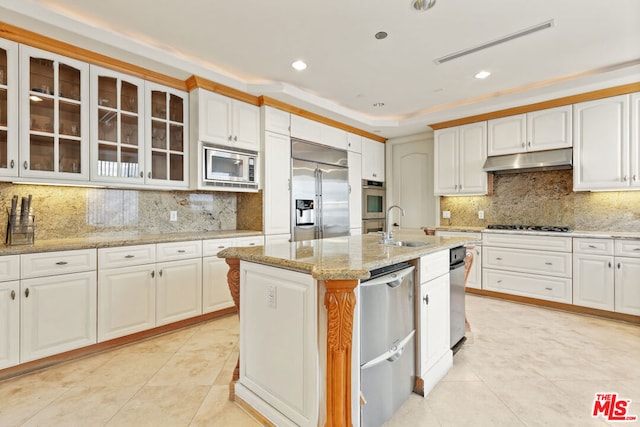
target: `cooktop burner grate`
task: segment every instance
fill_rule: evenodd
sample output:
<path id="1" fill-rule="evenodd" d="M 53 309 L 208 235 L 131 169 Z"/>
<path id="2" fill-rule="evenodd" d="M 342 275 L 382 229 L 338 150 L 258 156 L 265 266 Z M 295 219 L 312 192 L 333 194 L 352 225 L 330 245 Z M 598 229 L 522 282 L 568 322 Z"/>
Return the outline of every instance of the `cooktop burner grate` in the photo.
<path id="1" fill-rule="evenodd" d="M 528 225 L 519 225 L 515 224 L 511 225 L 491 224 L 486 228 L 496 230 L 511 230 L 534 231 L 557 232 L 570 232 L 572 228 L 564 226 L 550 226 Z"/>

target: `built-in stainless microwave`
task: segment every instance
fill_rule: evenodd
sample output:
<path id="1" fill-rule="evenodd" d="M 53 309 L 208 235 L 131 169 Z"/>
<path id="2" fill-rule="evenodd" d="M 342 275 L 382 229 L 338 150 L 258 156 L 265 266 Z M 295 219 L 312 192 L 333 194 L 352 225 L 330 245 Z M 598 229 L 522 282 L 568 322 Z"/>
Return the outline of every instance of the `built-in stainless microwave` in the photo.
<path id="1" fill-rule="evenodd" d="M 203 145 L 203 180 L 205 185 L 210 186 L 243 188 L 248 189 L 258 189 L 257 172 L 258 153 L 253 151 L 223 148 L 218 146 L 208 145 Z"/>
<path id="2" fill-rule="evenodd" d="M 385 219 L 385 190 L 384 183 L 373 181 L 363 180 L 362 193 L 362 219 Z"/>

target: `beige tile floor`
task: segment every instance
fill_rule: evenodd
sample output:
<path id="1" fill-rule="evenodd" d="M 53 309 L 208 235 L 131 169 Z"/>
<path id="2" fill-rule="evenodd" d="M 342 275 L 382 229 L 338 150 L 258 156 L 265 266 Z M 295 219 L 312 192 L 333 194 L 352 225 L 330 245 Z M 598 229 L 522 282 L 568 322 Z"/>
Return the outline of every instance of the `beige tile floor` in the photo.
<path id="1" fill-rule="evenodd" d="M 623 398 L 631 399 L 630 414 L 640 415 L 640 327 L 611 321 L 468 295 L 467 312 L 471 327 L 468 340 L 454 358 L 454 367 L 426 399 L 413 394 L 386 426 L 572 426 L 607 425 L 603 420 L 590 417 L 595 392 L 617 392 Z M 237 359 L 238 323 L 236 315 L 223 318 L 139 343 L 0 383 L 0 426 L 257 426 L 256 422 L 227 398 L 228 380 Z"/>

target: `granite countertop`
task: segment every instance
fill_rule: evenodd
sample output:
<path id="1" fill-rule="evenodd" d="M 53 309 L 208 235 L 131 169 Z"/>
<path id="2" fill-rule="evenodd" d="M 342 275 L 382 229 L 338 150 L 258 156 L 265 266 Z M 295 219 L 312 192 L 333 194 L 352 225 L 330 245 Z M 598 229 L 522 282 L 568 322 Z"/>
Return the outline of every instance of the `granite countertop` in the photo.
<path id="1" fill-rule="evenodd" d="M 218 257 L 239 259 L 307 273 L 319 280 L 357 280 L 369 278 L 371 270 L 381 267 L 418 258 L 424 255 L 464 244 L 468 239 L 461 237 L 453 237 L 449 238 L 432 236 L 427 236 L 419 232 L 396 232 L 393 237 L 397 241 L 425 242 L 427 246 L 415 247 L 402 247 L 379 244 L 380 235 L 376 234 L 349 236 L 297 242 L 278 242 L 256 247 L 238 248 L 227 248 L 218 253 Z"/>
<path id="2" fill-rule="evenodd" d="M 553 236 L 579 238 L 590 238 L 639 239 L 640 237 L 640 232 L 629 232 L 625 231 L 615 232 L 593 231 L 575 230 L 568 232 L 555 232 L 539 231 L 517 230 L 501 230 L 485 229 L 481 232 L 490 233 L 509 234 L 528 235 Z"/>
<path id="3" fill-rule="evenodd" d="M 97 234 L 74 238 L 36 241 L 33 245 L 1 245 L 0 250 L 0 256 L 4 255 L 21 254 L 67 250 L 101 248 L 160 243 L 227 238 L 261 236 L 263 232 L 247 230 L 222 230 L 218 231 L 147 234 L 142 234 L 123 232 Z"/>

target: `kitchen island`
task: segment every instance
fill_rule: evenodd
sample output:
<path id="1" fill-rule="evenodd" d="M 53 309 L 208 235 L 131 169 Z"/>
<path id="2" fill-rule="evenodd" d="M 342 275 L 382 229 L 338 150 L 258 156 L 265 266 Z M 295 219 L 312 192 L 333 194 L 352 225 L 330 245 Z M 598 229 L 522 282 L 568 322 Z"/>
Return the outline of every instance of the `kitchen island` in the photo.
<path id="1" fill-rule="evenodd" d="M 240 359 L 231 384 L 230 397 L 270 423 L 277 425 L 314 425 L 337 426 L 360 425 L 359 407 L 363 402 L 360 395 L 359 318 L 358 294 L 360 281 L 369 278 L 371 270 L 406 261 L 426 272 L 430 267 L 419 262 L 436 253 L 448 264 L 448 249 L 464 244 L 469 239 L 428 236 L 420 233 L 396 233 L 395 240 L 418 246 L 400 246 L 379 243 L 380 235 L 354 236 L 288 243 L 281 243 L 249 248 L 228 248 L 218 254 L 230 267 L 228 278 L 230 289 L 240 315 Z M 419 372 L 415 381 L 417 390 L 424 381 Z"/>

